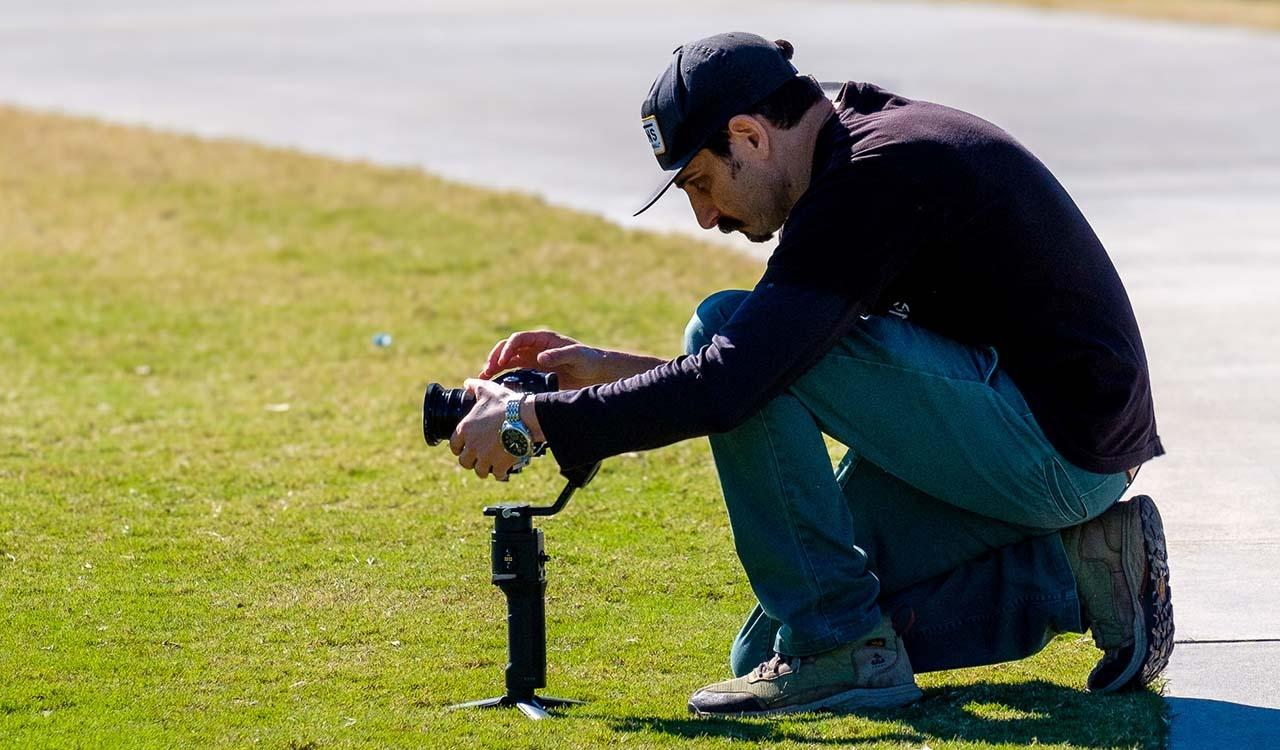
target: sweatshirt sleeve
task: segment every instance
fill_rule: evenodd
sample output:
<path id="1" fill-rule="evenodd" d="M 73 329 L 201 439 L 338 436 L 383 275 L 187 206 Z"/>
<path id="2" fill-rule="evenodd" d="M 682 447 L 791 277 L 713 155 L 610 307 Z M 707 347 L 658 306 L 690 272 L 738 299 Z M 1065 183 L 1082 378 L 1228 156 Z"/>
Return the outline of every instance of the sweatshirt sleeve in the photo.
<path id="1" fill-rule="evenodd" d="M 718 333 L 698 353 L 681 356 L 643 373 L 612 383 L 535 396 L 535 409 L 549 447 L 564 469 L 588 464 L 627 451 L 652 449 L 685 439 L 733 429 L 807 370 L 845 333 L 860 312 L 856 301 L 841 293 L 767 281 L 767 274 Z"/>

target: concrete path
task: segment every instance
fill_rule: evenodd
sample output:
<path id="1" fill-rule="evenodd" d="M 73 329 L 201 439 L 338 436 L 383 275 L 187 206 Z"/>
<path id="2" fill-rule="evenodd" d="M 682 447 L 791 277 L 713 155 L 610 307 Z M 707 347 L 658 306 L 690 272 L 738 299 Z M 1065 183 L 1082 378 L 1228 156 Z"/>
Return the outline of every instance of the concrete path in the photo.
<path id="1" fill-rule="evenodd" d="M 1179 645 L 1170 672 L 1174 747 L 1261 747 L 1278 740 L 1280 643 L 1251 642 L 1280 635 L 1280 387 L 1280 35 L 995 8 L 835 2 L 650 2 L 626 4 L 392 0 L 230 0 L 185 10 L 166 0 L 0 2 L 0 100 L 212 135 L 234 136 L 346 157 L 414 165 L 471 182 L 527 190 L 637 226 L 698 231 L 681 196 L 672 194 L 640 223 L 628 217 L 657 175 L 638 123 L 638 105 L 673 47 L 689 38 L 737 27 L 794 41 L 798 67 L 824 80 L 857 79 L 973 111 L 1009 129 L 1053 168 L 1097 227 L 1128 286 L 1147 342 L 1161 432 L 1171 454 L 1144 469 L 1135 489 L 1158 498 L 1169 533 L 1179 639 L 1219 642 Z"/>

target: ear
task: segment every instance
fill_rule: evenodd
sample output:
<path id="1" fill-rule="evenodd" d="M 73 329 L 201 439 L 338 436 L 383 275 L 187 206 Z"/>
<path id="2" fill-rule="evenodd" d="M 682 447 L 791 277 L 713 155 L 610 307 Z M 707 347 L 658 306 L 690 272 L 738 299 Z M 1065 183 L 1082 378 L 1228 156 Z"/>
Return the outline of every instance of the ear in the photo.
<path id="1" fill-rule="evenodd" d="M 753 115 L 740 114 L 731 118 L 727 124 L 728 133 L 731 146 L 737 146 L 733 153 L 739 158 L 745 158 L 768 159 L 771 147 L 768 129 L 761 118 Z"/>

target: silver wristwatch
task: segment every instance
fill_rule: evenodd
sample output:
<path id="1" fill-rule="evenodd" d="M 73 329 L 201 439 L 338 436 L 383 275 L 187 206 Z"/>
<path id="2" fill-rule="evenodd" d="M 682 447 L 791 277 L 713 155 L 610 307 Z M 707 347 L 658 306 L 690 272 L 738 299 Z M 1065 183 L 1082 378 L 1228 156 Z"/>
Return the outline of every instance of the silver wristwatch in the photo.
<path id="1" fill-rule="evenodd" d="M 531 433 L 520 417 L 520 409 L 525 395 L 507 401 L 505 419 L 500 429 L 500 439 L 504 449 L 518 460 L 509 473 L 516 473 L 527 465 L 531 460 L 535 451 L 535 445 Z"/>

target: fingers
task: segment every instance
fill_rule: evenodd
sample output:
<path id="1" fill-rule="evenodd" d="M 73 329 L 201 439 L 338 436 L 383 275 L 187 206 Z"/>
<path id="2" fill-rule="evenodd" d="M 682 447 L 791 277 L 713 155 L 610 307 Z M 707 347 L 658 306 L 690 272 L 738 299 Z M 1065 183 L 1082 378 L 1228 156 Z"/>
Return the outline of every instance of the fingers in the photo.
<path id="1" fill-rule="evenodd" d="M 478 397 L 484 396 L 492 398 L 504 398 L 514 393 L 503 386 L 490 380 L 475 378 L 464 379 L 463 388 Z"/>
<path id="2" fill-rule="evenodd" d="M 484 464 L 487 468 L 483 470 L 480 468 L 480 464 L 477 464 L 476 471 L 478 477 L 484 479 L 491 475 L 496 481 L 503 482 L 507 482 L 510 477 L 509 469 L 501 471 L 499 469 L 499 465 L 495 464 Z"/>
<path id="3" fill-rule="evenodd" d="M 499 369 L 509 366 L 515 358 L 529 349 L 533 349 L 535 353 L 540 349 L 540 343 L 546 339 L 547 331 L 536 331 L 534 332 L 520 332 L 509 337 L 499 354 L 498 365 Z"/>
<path id="4" fill-rule="evenodd" d="M 509 477 L 505 471 L 501 475 L 496 471 L 497 466 L 487 461 L 480 461 L 478 453 L 469 448 L 454 451 L 458 458 L 459 465 L 464 469 L 473 470 L 480 479 L 486 479 L 492 474 L 497 481 L 507 481 Z M 451 441 L 451 450 L 455 444 Z"/>
<path id="5" fill-rule="evenodd" d="M 497 466 L 489 461 L 481 461 L 477 452 L 468 449 L 463 451 L 459 458 L 459 464 L 462 468 L 475 471 L 476 475 L 481 479 L 488 478 L 491 474 L 500 481 L 504 481 L 507 479 L 505 472 L 501 475 L 496 472 Z"/>
<path id="6" fill-rule="evenodd" d="M 488 364 L 480 376 L 488 378 L 512 366 L 523 367 L 537 366 L 539 353 L 546 350 L 567 345 L 578 344 L 574 340 L 549 330 L 517 332 L 497 344 L 491 352 Z"/>
<path id="7" fill-rule="evenodd" d="M 482 370 L 478 377 L 488 379 L 500 372 L 507 367 L 513 355 L 512 352 L 529 345 L 529 337 L 542 332 L 518 332 L 496 343 L 489 354 L 486 365 Z"/>
<path id="8" fill-rule="evenodd" d="M 498 372 L 498 357 L 506 342 L 505 338 L 495 344 L 488 356 L 486 364 L 479 373 L 478 378 L 490 378 Z"/>
<path id="9" fill-rule="evenodd" d="M 499 476 L 495 470 L 497 466 L 487 461 L 481 461 L 476 452 L 469 450 L 465 450 L 459 459 L 459 464 L 465 469 L 475 470 L 474 471 L 479 479 L 487 479 L 492 474 L 498 481 L 506 481 L 507 478 L 505 474 Z"/>

